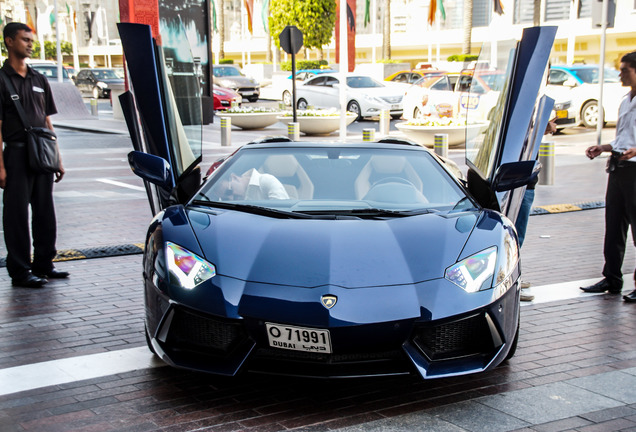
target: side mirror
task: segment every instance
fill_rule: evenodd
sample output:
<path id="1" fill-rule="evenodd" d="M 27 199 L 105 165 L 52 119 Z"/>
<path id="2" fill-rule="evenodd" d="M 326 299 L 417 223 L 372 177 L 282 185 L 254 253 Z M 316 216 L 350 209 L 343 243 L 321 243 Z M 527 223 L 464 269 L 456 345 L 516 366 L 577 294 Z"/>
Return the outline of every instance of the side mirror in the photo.
<path id="1" fill-rule="evenodd" d="M 572 88 L 578 86 L 578 84 L 576 80 L 572 78 L 568 78 L 563 82 L 563 86 L 570 87 Z"/>
<path id="2" fill-rule="evenodd" d="M 138 151 L 133 151 L 128 154 L 129 164 L 134 174 L 145 180 L 162 188 L 168 191 L 172 190 L 174 186 L 173 184 L 170 164 L 164 158 Z"/>
<path id="3" fill-rule="evenodd" d="M 492 189 L 497 192 L 502 192 L 525 186 L 536 179 L 540 171 L 541 165 L 538 161 L 531 160 L 527 161 L 513 162 L 504 164 L 499 167 L 494 177 Z"/>

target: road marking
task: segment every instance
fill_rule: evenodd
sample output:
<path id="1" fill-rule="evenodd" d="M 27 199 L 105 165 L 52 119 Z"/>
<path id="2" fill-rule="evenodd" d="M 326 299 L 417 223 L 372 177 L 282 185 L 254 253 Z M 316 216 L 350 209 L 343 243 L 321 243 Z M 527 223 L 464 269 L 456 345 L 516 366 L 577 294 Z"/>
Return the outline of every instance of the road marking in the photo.
<path id="1" fill-rule="evenodd" d="M 50 386 L 63 384 L 144 369 L 162 366 L 166 364 L 156 357 L 145 346 L 136 348 L 120 350 L 96 354 L 68 358 L 26 365 L 9 368 L 0 370 L 0 395 L 4 395 Z"/>
<path id="2" fill-rule="evenodd" d="M 132 185 L 117 181 L 104 178 L 98 178 L 100 179 L 95 179 L 100 182 L 109 184 L 122 187 L 131 189 L 139 191 L 145 191 L 145 188 L 140 186 Z"/>

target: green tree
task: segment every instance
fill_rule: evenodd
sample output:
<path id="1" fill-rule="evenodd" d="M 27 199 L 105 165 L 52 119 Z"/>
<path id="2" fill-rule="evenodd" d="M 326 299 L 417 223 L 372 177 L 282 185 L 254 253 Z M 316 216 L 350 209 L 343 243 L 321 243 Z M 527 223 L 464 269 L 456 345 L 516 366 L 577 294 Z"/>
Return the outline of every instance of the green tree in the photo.
<path id="1" fill-rule="evenodd" d="M 51 60 L 55 60 L 57 56 L 56 42 L 52 41 L 44 41 L 44 50 L 45 58 Z M 72 55 L 73 53 L 73 48 L 71 43 L 63 41 L 60 43 L 61 47 L 61 54 Z M 34 41 L 32 59 L 40 59 L 40 45 L 39 41 Z"/>
<path id="2" fill-rule="evenodd" d="M 335 26 L 336 4 L 335 0 L 271 0 L 269 21 L 270 33 L 275 42 L 276 46 L 280 48 L 279 36 L 283 29 L 288 25 L 294 25 L 302 31 L 303 35 L 303 44 L 305 48 L 309 49 L 313 48 L 320 49 L 320 58 L 323 59 L 323 52 L 322 47 L 330 42 Z"/>

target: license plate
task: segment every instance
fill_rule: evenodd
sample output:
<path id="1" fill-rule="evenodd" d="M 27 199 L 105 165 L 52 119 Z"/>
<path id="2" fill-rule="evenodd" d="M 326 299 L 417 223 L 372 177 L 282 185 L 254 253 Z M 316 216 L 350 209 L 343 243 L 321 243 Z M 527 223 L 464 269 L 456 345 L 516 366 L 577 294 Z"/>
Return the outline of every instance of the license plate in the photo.
<path id="1" fill-rule="evenodd" d="M 567 118 L 568 116 L 568 111 L 566 110 L 560 110 L 556 111 L 556 117 L 559 118 Z"/>
<path id="2" fill-rule="evenodd" d="M 245 96 L 250 96 L 254 94 L 254 92 L 252 91 L 246 91 L 242 92 L 242 95 Z"/>
<path id="3" fill-rule="evenodd" d="M 308 352 L 327 353 L 331 353 L 332 351 L 329 331 L 320 329 L 308 328 L 269 323 L 265 322 L 269 345 L 272 347 L 284 349 Z"/>
<path id="4" fill-rule="evenodd" d="M 392 104 L 391 106 L 391 110 L 397 110 L 401 108 L 399 104 Z"/>

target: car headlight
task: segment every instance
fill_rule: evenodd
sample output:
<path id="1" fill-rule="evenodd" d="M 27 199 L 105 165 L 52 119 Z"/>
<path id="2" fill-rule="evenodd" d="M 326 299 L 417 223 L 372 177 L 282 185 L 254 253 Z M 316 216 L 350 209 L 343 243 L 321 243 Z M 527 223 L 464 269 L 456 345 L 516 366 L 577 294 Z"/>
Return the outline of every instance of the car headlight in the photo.
<path id="1" fill-rule="evenodd" d="M 98 81 L 96 85 L 101 88 L 104 89 L 108 88 L 108 84 L 100 81 L 99 83 Z"/>
<path id="2" fill-rule="evenodd" d="M 567 101 L 569 102 L 555 103 L 553 107 L 553 108 L 555 111 L 566 110 L 570 108 L 571 106 L 571 101 Z"/>
<path id="3" fill-rule="evenodd" d="M 183 288 L 190 290 L 215 276 L 216 272 L 215 266 L 190 251 L 171 242 L 166 242 L 166 258 L 168 270 L 177 280 Z"/>
<path id="4" fill-rule="evenodd" d="M 492 285 L 492 278 L 494 274 L 497 256 L 497 248 L 494 246 L 469 257 L 447 268 L 445 272 L 445 278 L 466 291 L 470 293 L 482 290 L 489 289 Z"/>

